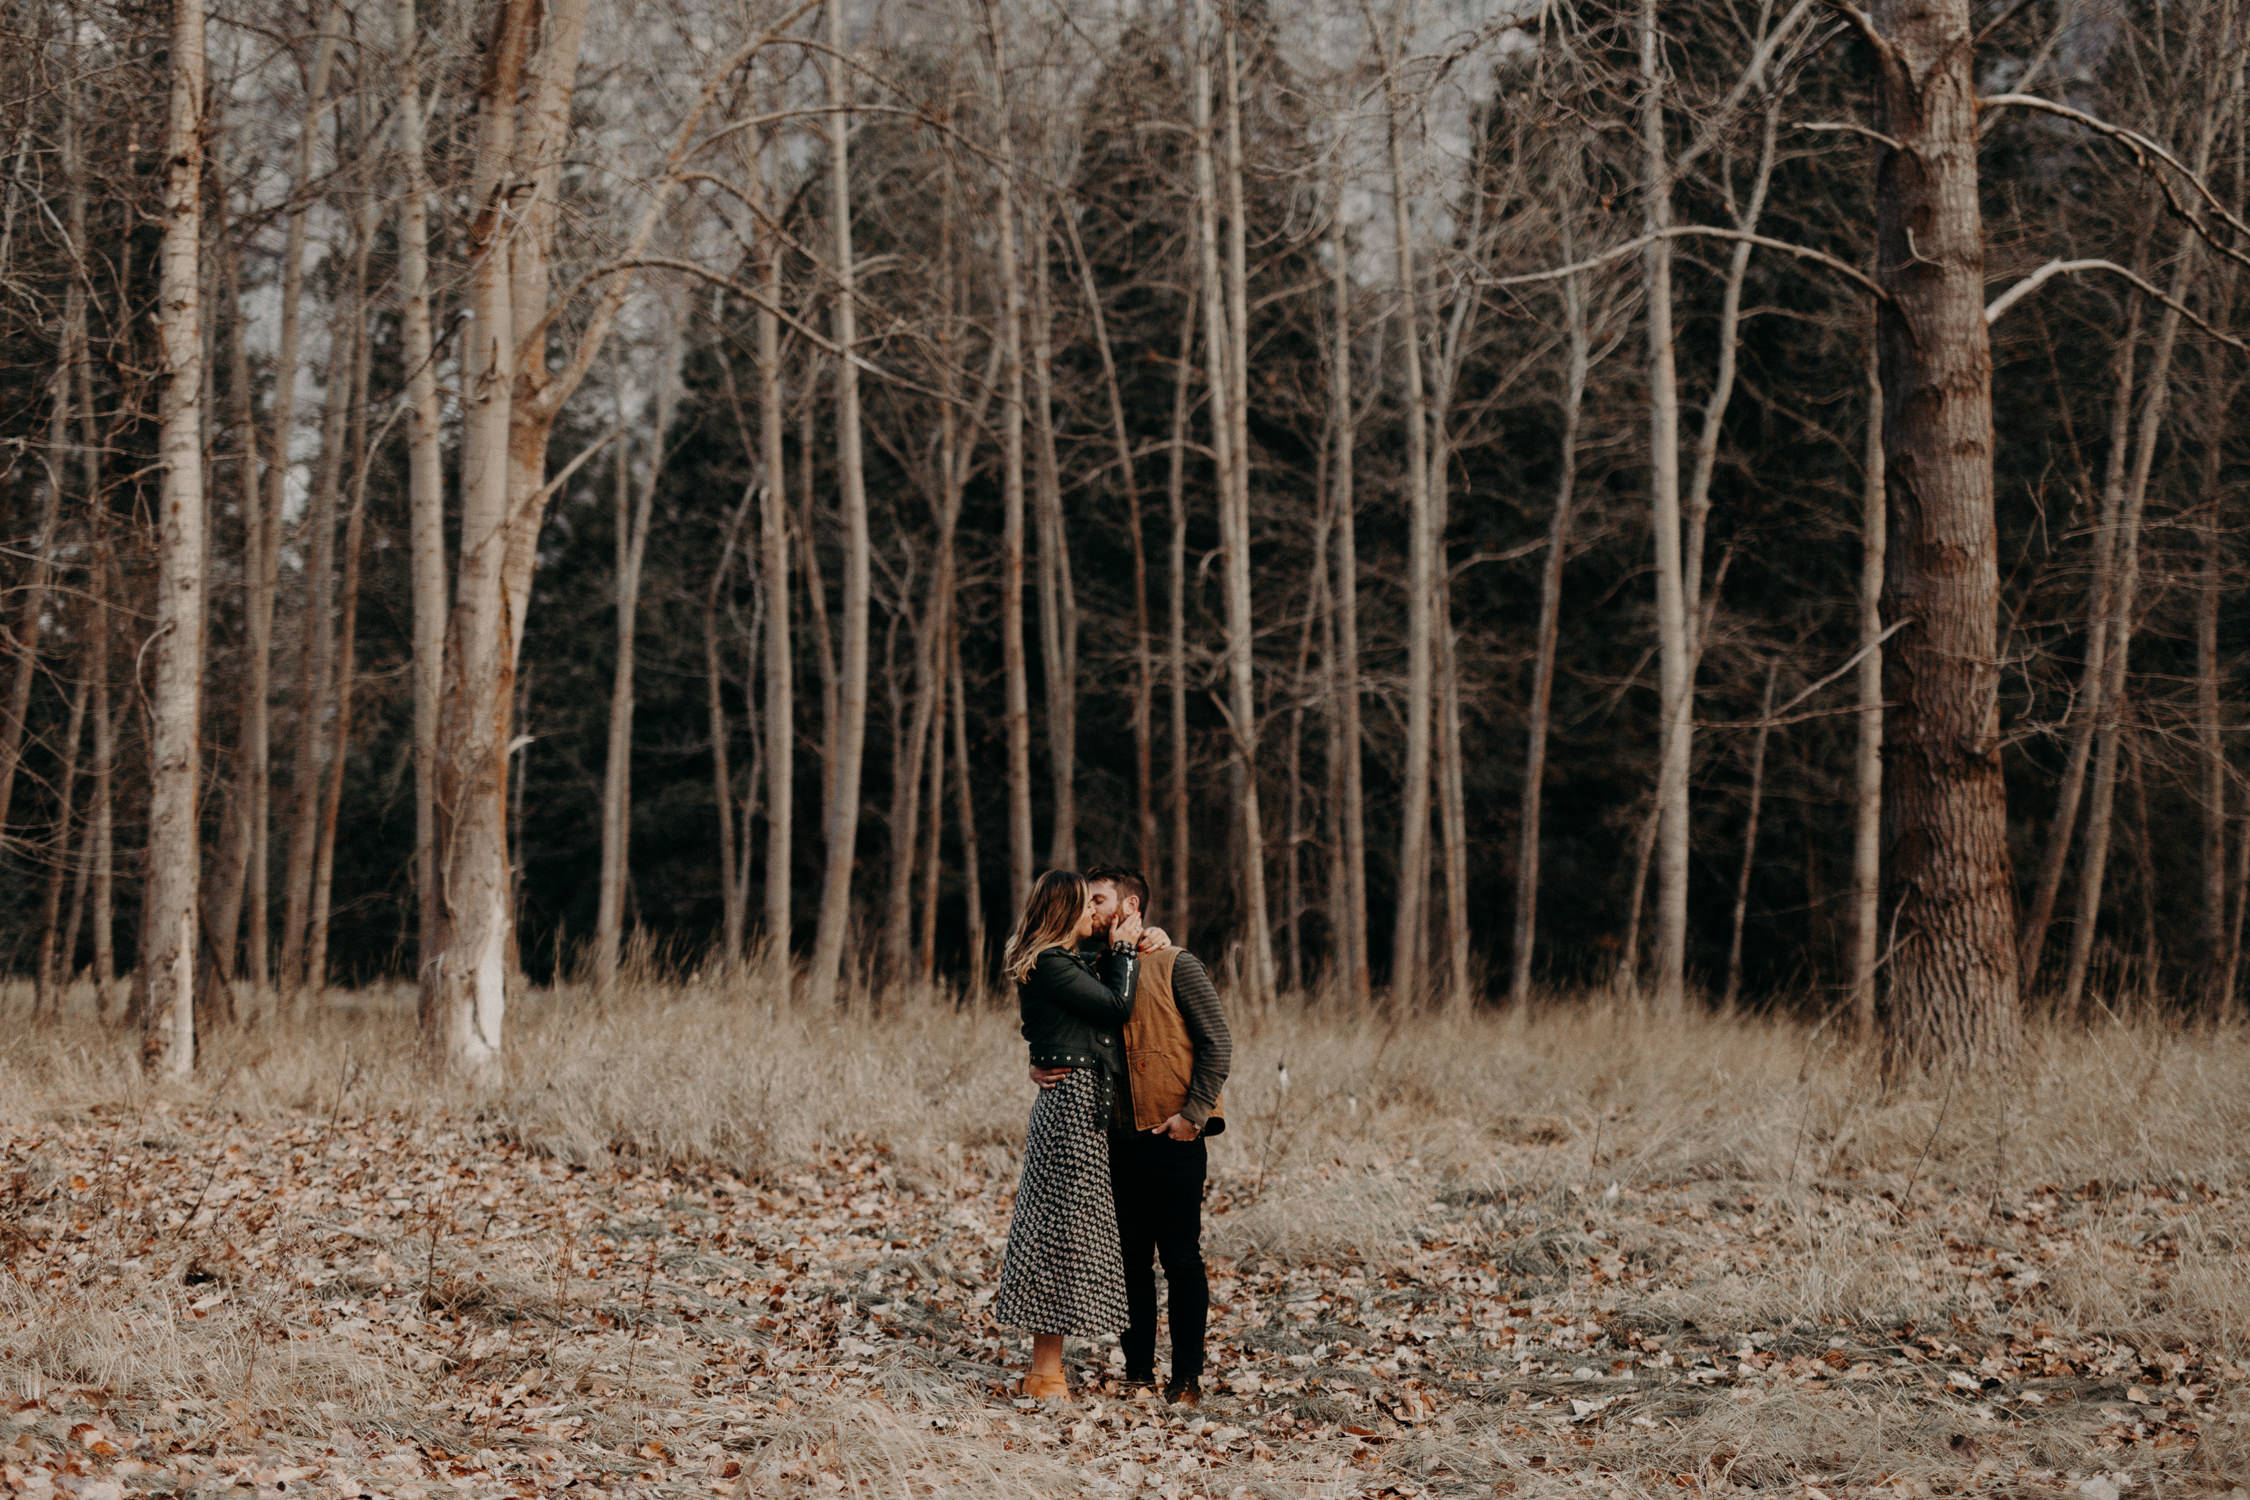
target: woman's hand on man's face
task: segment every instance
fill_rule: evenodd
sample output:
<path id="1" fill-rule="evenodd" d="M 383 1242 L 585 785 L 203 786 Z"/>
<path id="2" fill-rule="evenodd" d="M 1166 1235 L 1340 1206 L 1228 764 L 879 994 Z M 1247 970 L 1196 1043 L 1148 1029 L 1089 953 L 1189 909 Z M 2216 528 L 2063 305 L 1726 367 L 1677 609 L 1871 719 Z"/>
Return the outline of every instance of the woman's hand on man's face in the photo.
<path id="1" fill-rule="evenodd" d="M 1143 923 L 1138 911 L 1126 910 L 1114 919 L 1110 928 L 1110 939 L 1114 945 L 1139 947 L 1143 934 Z"/>

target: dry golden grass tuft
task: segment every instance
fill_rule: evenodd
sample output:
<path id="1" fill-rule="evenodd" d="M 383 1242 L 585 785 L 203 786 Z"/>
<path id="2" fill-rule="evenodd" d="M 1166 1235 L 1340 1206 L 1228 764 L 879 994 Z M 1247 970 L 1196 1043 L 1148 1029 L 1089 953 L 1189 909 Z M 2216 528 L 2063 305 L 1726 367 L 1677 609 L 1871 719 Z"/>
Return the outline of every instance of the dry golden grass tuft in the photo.
<path id="1" fill-rule="evenodd" d="M 533 993 L 517 1005 L 506 1081 L 472 1094 L 426 1068 L 411 1042 L 412 995 L 387 987 L 214 1032 L 190 1087 L 145 1082 L 126 1042 L 83 1015 L 32 1028 L 20 992 L 0 1052 L 0 1386 L 0 1488 L 219 1488 L 238 1480 L 315 1493 L 587 1492 L 918 1495 L 1803 1494 L 2228 1494 L 2250 1449 L 2246 1167 L 2250 1036 L 2115 1025 L 2043 1030 L 2008 1077 L 1884 1090 L 1852 1047 L 1794 1024 L 1561 1000 L 1508 1016 L 1365 1018 L 1317 1005 L 1242 1016 L 1206 1232 L 1218 1296 L 1211 1400 L 1191 1415 L 1097 1397 L 1067 1417 L 1018 1410 L 1000 1394 L 1021 1340 L 985 1321 L 1030 1093 L 1009 1014 L 920 993 L 813 1016 L 746 982 L 715 976 L 615 994 Z"/>

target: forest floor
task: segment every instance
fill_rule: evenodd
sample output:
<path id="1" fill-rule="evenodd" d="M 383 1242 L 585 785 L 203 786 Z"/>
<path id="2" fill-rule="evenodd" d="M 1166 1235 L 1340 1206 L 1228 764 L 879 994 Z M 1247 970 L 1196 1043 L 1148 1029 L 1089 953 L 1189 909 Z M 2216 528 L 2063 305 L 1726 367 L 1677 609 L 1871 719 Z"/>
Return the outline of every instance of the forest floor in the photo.
<path id="1" fill-rule="evenodd" d="M 1789 1495 L 2230 1496 L 2250 1473 L 2249 1037 L 2116 1024 L 2041 1030 L 2020 1068 L 1991 1086 L 1878 1089 L 1863 1055 L 1797 1024 L 1700 1017 L 1660 1022 L 1603 1004 L 1558 1002 L 1514 1017 L 1372 1022 L 1292 1009 L 1240 1018 L 1228 1133 L 1215 1141 L 1206 1237 L 1214 1281 L 1213 1365 L 1199 1410 L 1118 1396 L 1115 1342 L 1071 1345 L 1077 1404 L 1057 1413 L 1009 1399 L 1023 1341 L 988 1319 L 1030 1093 L 1008 1015 L 897 996 L 880 1017 L 779 1013 L 742 986 L 641 987 L 613 1004 L 535 994 L 518 1006 L 511 1077 L 477 1096 L 426 1075 L 410 1047 L 411 997 L 386 990 L 216 1034 L 192 1087 L 144 1084 L 124 1043 L 86 1017 L 36 1029 L 10 994 L 0 1061 L 0 1491 L 12 1495 L 739 1495 L 1255 1497 Z"/>

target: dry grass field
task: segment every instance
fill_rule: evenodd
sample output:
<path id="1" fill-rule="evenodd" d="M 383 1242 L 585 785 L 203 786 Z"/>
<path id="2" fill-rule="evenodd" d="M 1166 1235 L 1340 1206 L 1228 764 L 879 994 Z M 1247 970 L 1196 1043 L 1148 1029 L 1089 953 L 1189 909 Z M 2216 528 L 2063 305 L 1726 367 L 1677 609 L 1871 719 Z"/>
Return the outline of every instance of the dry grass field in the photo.
<path id="1" fill-rule="evenodd" d="M 1206 1225 L 1216 1303 L 1211 1394 L 1194 1412 L 1116 1397 L 1114 1346 L 1071 1346 L 1080 1401 L 1055 1414 L 1007 1398 L 1024 1343 L 987 1320 L 1030 1093 L 1009 1016 L 903 996 L 876 1015 L 796 1015 L 737 985 L 639 987 L 605 1007 L 573 992 L 524 1000 L 507 1084 L 470 1097 L 418 1067 L 404 992 L 344 994 L 319 1015 L 212 1037 L 197 1084 L 177 1092 L 144 1083 L 120 1040 L 83 1018 L 34 1029 L 11 993 L 0 1072 L 0 1491 L 8 1494 L 1153 1496 L 1178 1497 L 1856 1495 L 2228 1496 L 2250 1471 L 2250 1209 L 2244 1201 L 2250 1038 L 2113 1024 L 2042 1031 L 2019 1072 L 1990 1084 L 1880 1091 L 1863 1056 L 1795 1025 L 1699 1016 L 1666 1022 L 1597 1003 L 1556 1003 L 1527 1015 L 1387 1022 L 1290 1009 L 1243 1018 Z"/>

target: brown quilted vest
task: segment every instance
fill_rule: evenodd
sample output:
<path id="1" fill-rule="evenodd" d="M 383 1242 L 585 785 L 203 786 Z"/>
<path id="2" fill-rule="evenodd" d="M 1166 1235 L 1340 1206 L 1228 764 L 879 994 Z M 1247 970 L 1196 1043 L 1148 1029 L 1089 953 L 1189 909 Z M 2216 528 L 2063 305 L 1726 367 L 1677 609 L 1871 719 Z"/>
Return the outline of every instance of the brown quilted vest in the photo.
<path id="1" fill-rule="evenodd" d="M 1135 1129 L 1152 1131 L 1185 1105 L 1195 1057 L 1193 1042 L 1173 997 L 1173 967 L 1181 949 L 1168 948 L 1142 955 L 1133 1011 L 1123 1030 Z M 1215 1105 L 1211 1117 L 1220 1118 L 1224 1110 Z"/>

